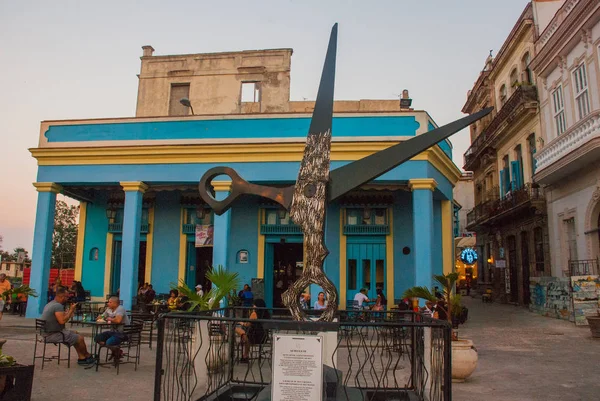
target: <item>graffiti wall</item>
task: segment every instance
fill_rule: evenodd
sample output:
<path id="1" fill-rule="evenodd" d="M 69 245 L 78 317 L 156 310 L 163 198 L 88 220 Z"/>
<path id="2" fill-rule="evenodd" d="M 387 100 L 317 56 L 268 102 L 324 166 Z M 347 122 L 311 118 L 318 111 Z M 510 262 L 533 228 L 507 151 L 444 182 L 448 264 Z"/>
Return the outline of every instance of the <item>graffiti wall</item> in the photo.
<path id="1" fill-rule="evenodd" d="M 600 276 L 594 275 L 589 276 L 571 276 L 571 283 L 573 300 L 574 318 L 576 325 L 588 325 L 585 315 L 595 314 L 600 306 L 599 300 L 600 298 Z"/>
<path id="2" fill-rule="evenodd" d="M 571 284 L 568 278 L 544 277 L 539 277 L 537 282 L 531 281 L 531 297 L 530 310 L 539 314 L 550 317 L 573 321 L 573 312 L 571 298 Z"/>

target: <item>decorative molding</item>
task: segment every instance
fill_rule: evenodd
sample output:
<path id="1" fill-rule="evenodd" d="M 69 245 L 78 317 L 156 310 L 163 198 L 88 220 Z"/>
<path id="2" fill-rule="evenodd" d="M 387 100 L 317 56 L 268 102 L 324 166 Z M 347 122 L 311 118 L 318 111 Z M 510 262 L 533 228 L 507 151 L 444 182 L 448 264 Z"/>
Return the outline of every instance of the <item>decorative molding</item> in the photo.
<path id="1" fill-rule="evenodd" d="M 232 183 L 231 181 L 212 181 L 211 183 L 213 187 L 216 192 L 229 192 L 231 191 Z"/>
<path id="2" fill-rule="evenodd" d="M 600 110 L 594 112 L 546 145 L 535 157 L 537 164 L 537 174 L 561 159 L 571 152 L 581 147 L 592 139 L 600 137 Z"/>
<path id="3" fill-rule="evenodd" d="M 120 182 L 120 184 L 123 189 L 123 191 L 137 191 L 142 193 L 143 194 L 149 187 L 148 185 L 140 181 L 133 181 L 131 182 Z"/>
<path id="4" fill-rule="evenodd" d="M 588 49 L 588 47 L 591 43 L 592 45 L 592 33 L 590 29 L 582 29 L 581 36 L 581 40 L 584 45 L 585 49 Z"/>
<path id="5" fill-rule="evenodd" d="M 412 191 L 417 190 L 429 190 L 434 191 L 437 186 L 437 183 L 435 179 L 429 178 L 426 178 L 422 179 L 410 179 L 409 182 L 409 187 Z"/>
<path id="6" fill-rule="evenodd" d="M 51 192 L 57 194 L 62 192 L 64 188 L 60 185 L 52 182 L 37 182 L 32 184 L 36 188 L 37 192 Z"/>

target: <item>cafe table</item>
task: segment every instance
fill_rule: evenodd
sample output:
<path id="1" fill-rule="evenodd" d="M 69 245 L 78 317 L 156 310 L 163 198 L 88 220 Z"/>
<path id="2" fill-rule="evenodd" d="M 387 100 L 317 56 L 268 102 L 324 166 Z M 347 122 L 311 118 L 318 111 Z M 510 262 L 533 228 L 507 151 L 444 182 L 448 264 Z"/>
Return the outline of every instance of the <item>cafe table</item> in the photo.
<path id="1" fill-rule="evenodd" d="M 92 337 L 90 347 L 90 352 L 96 360 L 96 364 L 99 364 L 98 345 L 95 339 L 97 335 L 105 331 L 116 331 L 120 327 L 124 326 L 124 323 L 112 323 L 104 321 L 99 322 L 95 320 L 86 321 L 82 320 L 72 320 L 71 322 L 75 324 L 79 324 L 83 326 L 87 326 L 91 327 L 92 331 Z M 85 368 L 88 369 L 93 366 Z"/>

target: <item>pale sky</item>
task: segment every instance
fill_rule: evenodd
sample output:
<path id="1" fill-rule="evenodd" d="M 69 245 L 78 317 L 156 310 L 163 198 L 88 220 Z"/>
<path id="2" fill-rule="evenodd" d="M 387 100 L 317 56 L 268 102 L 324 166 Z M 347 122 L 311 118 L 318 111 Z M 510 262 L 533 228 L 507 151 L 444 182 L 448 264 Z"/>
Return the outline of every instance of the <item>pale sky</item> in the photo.
<path id="1" fill-rule="evenodd" d="M 156 49 L 155 55 L 230 51 L 272 48 L 293 48 L 291 88 L 291 100 L 315 99 L 329 32 L 334 22 L 339 23 L 335 100 L 394 99 L 404 88 L 409 89 L 414 108 L 427 110 L 438 124 L 442 125 L 461 117 L 466 94 L 476 80 L 490 49 L 497 52 L 528 2 L 524 0 L 434 0 L 344 1 L 340 0 L 172 1 L 20 1 L 0 0 L 0 223 L 0 235 L 4 236 L 3 250 L 22 246 L 31 252 L 37 197 L 32 182 L 36 181 L 37 164 L 27 149 L 37 146 L 41 120 L 118 117 L 134 117 L 142 46 L 148 44 Z M 469 147 L 468 132 L 464 131 L 452 137 L 455 163 L 462 168 L 464 151 Z"/>

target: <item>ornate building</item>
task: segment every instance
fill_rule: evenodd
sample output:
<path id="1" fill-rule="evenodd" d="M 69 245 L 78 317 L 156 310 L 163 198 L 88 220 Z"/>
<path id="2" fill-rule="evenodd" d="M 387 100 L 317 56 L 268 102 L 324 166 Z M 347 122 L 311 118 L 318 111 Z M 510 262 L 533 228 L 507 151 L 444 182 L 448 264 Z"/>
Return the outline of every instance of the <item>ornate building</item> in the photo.
<path id="1" fill-rule="evenodd" d="M 535 157 L 537 164 L 535 180 L 543 185 L 547 200 L 553 276 L 560 277 L 579 275 L 599 274 L 598 261 L 600 253 L 600 4 L 597 0 L 569 0 L 557 2 L 560 7 L 553 16 L 539 23 L 540 35 L 535 45 L 536 55 L 531 64 L 532 70 L 537 77 L 539 90 L 541 123 L 543 135 Z"/>
<path id="2" fill-rule="evenodd" d="M 292 49 L 158 56 L 150 46 L 143 47 L 136 118 L 54 121 L 42 121 L 38 147 L 30 150 L 38 163 L 38 202 L 32 260 L 31 285 L 41 296 L 29 301 L 28 316 L 38 316 L 46 298 L 56 193 L 63 193 L 81 202 L 75 275 L 96 300 L 119 290 L 127 310 L 132 306 L 139 282 L 151 282 L 157 293 L 169 292 L 170 284 L 182 281 L 191 287 L 204 282 L 207 268 L 220 265 L 239 274 L 243 283 L 252 283 L 255 297 L 263 297 L 269 306 L 281 306 L 281 294 L 303 269 L 303 233 L 277 205 L 248 195 L 220 217 L 212 214 L 198 195 L 198 181 L 210 167 L 228 165 L 249 181 L 269 185 L 288 185 L 296 181 L 314 103 L 289 101 Z M 443 141 L 377 179 L 327 206 L 325 241 L 330 252 L 325 262 L 325 272 L 338 288 L 341 308 L 363 287 L 372 298 L 380 288 L 392 303 L 408 288 L 417 285 L 432 286 L 432 275 L 453 271 L 452 191 L 461 174 L 451 159 L 451 142 Z M 332 170 L 436 127 L 428 112 L 410 109 L 393 100 L 335 101 L 331 153 Z M 213 181 L 215 196 L 222 199 L 230 192 L 231 180 Z M 314 297 L 320 289 L 312 287 Z"/>
<path id="3" fill-rule="evenodd" d="M 535 54 L 535 30 L 532 5 L 528 3 L 496 57 L 488 57 L 484 67 L 473 88 L 469 92 L 462 112 L 471 114 L 487 106 L 494 106 L 495 110 L 491 116 L 471 126 L 471 145 L 465 154 L 465 170 L 473 171 L 475 183 L 475 206 L 467 217 L 467 229 L 477 233 L 477 245 L 480 257 L 479 287 L 493 288 L 493 297 L 501 301 L 526 305 L 530 303 L 530 282 L 550 273 L 545 197 L 542 189 L 533 181 L 534 167 L 534 156 L 540 133 L 537 92 L 534 75 L 529 65 Z"/>

